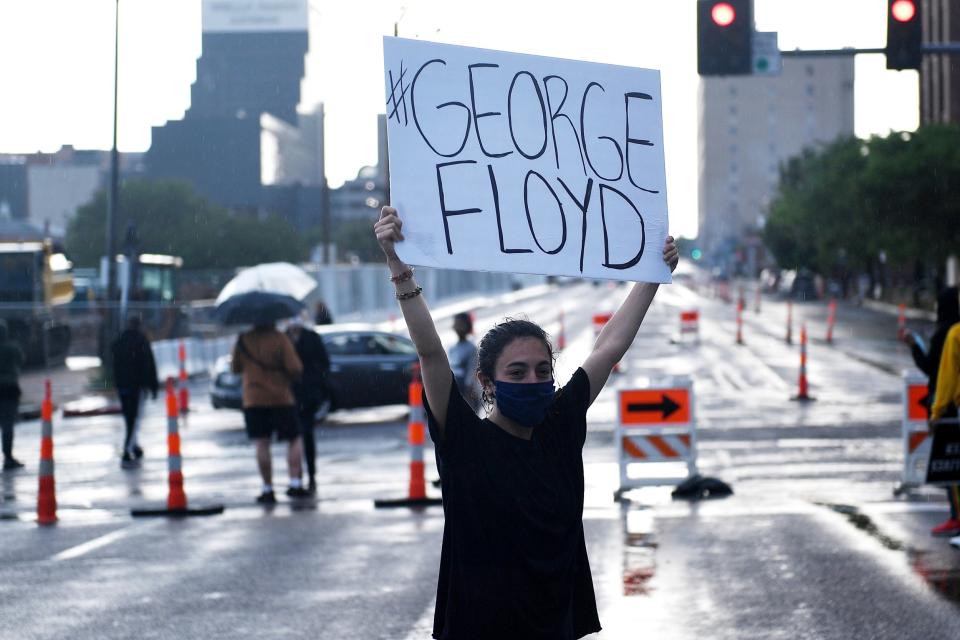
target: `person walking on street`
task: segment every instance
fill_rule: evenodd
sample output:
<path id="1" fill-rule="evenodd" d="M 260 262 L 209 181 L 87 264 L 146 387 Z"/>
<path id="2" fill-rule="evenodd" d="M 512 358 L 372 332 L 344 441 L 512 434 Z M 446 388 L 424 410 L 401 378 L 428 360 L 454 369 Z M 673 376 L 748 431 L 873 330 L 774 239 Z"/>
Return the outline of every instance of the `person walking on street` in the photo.
<path id="1" fill-rule="evenodd" d="M 21 390 L 19 386 L 19 373 L 24 361 L 24 356 L 18 344 L 9 338 L 8 327 L 5 321 L 0 318 L 0 427 L 2 434 L 3 471 L 9 471 L 23 468 L 24 464 L 13 457 L 14 428 L 18 413 Z"/>
<path id="2" fill-rule="evenodd" d="M 949 287 L 940 292 L 937 301 L 937 321 L 935 330 L 931 337 L 929 349 L 925 349 L 921 338 L 914 332 L 909 330 L 904 333 L 904 340 L 909 346 L 916 366 L 928 376 L 928 415 L 934 420 L 932 408 L 938 395 L 938 384 L 940 367 L 948 334 L 952 327 L 960 322 L 960 294 L 957 287 Z M 953 536 L 960 535 L 960 488 L 952 486 L 946 488 L 950 507 L 950 517 L 944 522 L 934 527 L 931 531 L 932 536 Z M 947 406 L 944 411 L 950 411 Z"/>
<path id="3" fill-rule="evenodd" d="M 460 394 L 445 351 L 411 267 L 398 258 L 395 245 L 404 239 L 401 220 L 395 208 L 384 207 L 374 230 L 386 260 L 399 304 L 420 360 L 428 427 L 436 449 L 443 491 L 444 524 L 433 638 L 463 640 L 568 640 L 601 631 L 583 530 L 584 479 L 582 450 L 587 435 L 586 412 L 633 341 L 659 286 L 638 282 L 600 334 L 590 354 L 564 387 L 555 389 L 553 351 L 544 330 L 531 321 L 506 319 L 489 331 L 479 342 L 477 376 L 488 415 L 479 419 Z M 672 238 L 667 237 L 662 256 L 672 271 L 677 266 L 678 252 Z"/>
<path id="4" fill-rule="evenodd" d="M 256 458 L 262 481 L 262 490 L 256 501 L 263 504 L 274 504 L 276 499 L 272 484 L 271 439 L 275 433 L 279 441 L 287 441 L 287 461 L 289 477 L 288 496 L 300 498 L 310 495 L 302 485 L 302 443 L 292 388 L 292 383 L 301 376 L 303 367 L 290 340 L 271 323 L 263 323 L 239 336 L 233 350 L 231 367 L 233 372 L 242 375 L 242 403 L 247 436 L 256 443 Z"/>
<path id="5" fill-rule="evenodd" d="M 308 483 L 307 490 L 312 494 L 316 494 L 316 460 L 315 417 L 320 406 L 328 396 L 327 383 L 330 367 L 329 356 L 322 338 L 314 331 L 304 326 L 302 318 L 294 317 L 288 325 L 287 334 L 293 343 L 303 368 L 302 377 L 293 385 L 307 469 Z"/>
<path id="6" fill-rule="evenodd" d="M 477 359 L 477 346 L 468 338 L 473 332 L 473 322 L 469 313 L 457 313 L 453 319 L 453 329 L 459 341 L 448 350 L 448 357 L 455 381 L 461 394 L 470 406 L 477 412 L 480 408 L 480 392 L 476 377 Z"/>
<path id="7" fill-rule="evenodd" d="M 947 334 L 945 340 L 937 378 L 937 386 L 931 413 L 931 423 L 944 419 L 957 419 L 960 412 L 960 323 L 956 323 Z M 960 487 L 953 485 L 947 489 L 951 494 L 951 506 L 960 501 Z M 960 547 L 960 522 L 955 522 L 956 526 L 953 530 L 953 537 L 949 543 L 956 547 Z M 952 428 L 960 428 L 960 424 L 955 424 Z"/>
<path id="8" fill-rule="evenodd" d="M 333 324 L 333 317 L 328 307 L 323 300 L 318 300 L 315 306 L 315 314 L 314 323 L 319 326 Z"/>
<path id="9" fill-rule="evenodd" d="M 141 406 L 148 391 L 156 400 L 159 388 L 155 361 L 150 343 L 141 327 L 141 319 L 134 314 L 128 318 L 126 327 L 112 345 L 112 352 L 114 379 L 120 402 L 125 425 L 125 435 L 121 460 L 121 467 L 126 469 L 137 468 L 144 452 L 138 442 L 138 434 Z"/>

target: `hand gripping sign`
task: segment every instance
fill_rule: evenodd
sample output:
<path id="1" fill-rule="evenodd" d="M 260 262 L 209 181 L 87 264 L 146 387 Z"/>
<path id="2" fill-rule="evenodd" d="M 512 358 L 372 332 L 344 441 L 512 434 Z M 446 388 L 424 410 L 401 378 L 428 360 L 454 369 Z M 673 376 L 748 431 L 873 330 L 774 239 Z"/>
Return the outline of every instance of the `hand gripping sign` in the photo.
<path id="1" fill-rule="evenodd" d="M 646 486 L 677 485 L 697 473 L 696 463 L 697 455 L 692 385 L 688 378 L 680 378 L 674 385 L 619 391 L 619 418 L 615 434 L 620 472 L 620 485 L 616 497 L 629 489 Z M 686 475 L 680 476 L 664 468 L 662 464 L 653 465 L 649 463 L 678 463 L 686 466 Z"/>
<path id="2" fill-rule="evenodd" d="M 391 199 L 403 218 L 405 241 L 396 247 L 402 259 L 411 264 L 472 270 L 531 273 L 670 283 L 670 272 L 660 253 L 668 230 L 659 72 L 386 37 L 384 51 Z"/>

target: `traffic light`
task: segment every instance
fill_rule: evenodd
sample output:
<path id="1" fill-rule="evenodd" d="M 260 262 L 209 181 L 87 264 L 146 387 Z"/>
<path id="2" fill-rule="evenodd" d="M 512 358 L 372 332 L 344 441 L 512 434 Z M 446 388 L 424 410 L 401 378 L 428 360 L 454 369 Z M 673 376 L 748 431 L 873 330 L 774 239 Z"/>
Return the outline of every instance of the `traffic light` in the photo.
<path id="1" fill-rule="evenodd" d="M 921 5 L 918 0 L 888 0 L 886 61 L 888 69 L 920 69 L 922 61 L 922 32 Z"/>
<path id="2" fill-rule="evenodd" d="M 752 73 L 753 0 L 698 0 L 698 73 L 705 76 L 718 75 L 747 75 Z"/>

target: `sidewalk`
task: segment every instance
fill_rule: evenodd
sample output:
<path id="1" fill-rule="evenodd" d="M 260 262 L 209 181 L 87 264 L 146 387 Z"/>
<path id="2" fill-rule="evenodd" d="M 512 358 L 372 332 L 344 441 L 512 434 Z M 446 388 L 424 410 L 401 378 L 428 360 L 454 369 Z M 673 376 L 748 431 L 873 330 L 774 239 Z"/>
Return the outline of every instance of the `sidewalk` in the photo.
<path id="1" fill-rule="evenodd" d="M 88 395 L 98 395 L 96 390 L 91 388 L 99 370 L 99 360 L 92 358 L 82 358 L 67 358 L 67 364 L 48 369 L 32 369 L 23 373 L 20 378 L 20 385 L 22 392 L 20 403 L 20 420 L 26 420 L 39 418 L 39 410 L 44 394 L 44 381 L 50 378 L 54 405 L 60 407 L 66 403 Z"/>

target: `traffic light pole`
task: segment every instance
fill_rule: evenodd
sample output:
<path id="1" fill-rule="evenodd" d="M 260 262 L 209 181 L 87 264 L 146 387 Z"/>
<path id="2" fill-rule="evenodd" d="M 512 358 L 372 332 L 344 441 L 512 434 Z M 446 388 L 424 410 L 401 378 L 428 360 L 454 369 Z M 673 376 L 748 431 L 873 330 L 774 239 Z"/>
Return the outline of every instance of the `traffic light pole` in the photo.
<path id="1" fill-rule="evenodd" d="M 886 48 L 844 48 L 842 49 L 804 50 L 793 50 L 781 51 L 780 55 L 785 58 L 823 57 L 854 56 L 860 54 L 887 54 Z M 960 43 L 939 43 L 922 45 L 921 52 L 925 54 L 960 54 Z"/>

